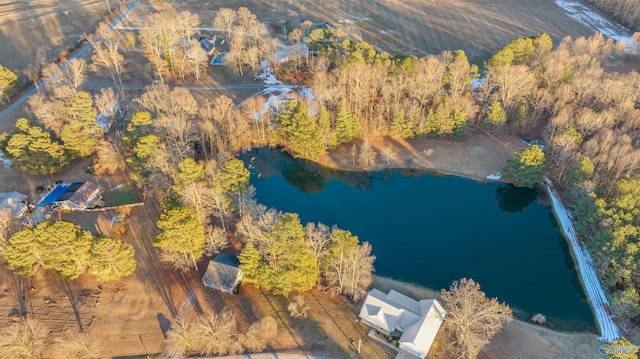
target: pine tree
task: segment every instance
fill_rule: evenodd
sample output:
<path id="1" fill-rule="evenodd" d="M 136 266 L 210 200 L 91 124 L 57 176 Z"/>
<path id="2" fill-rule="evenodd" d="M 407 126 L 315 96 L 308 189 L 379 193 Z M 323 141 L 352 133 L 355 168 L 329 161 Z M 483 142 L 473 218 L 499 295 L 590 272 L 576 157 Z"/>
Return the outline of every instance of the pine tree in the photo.
<path id="1" fill-rule="evenodd" d="M 50 134 L 40 127 L 31 125 L 27 119 L 21 118 L 16 123 L 16 130 L 10 135 L 5 133 L 0 140 L 3 146 L 2 151 L 13 161 L 16 168 L 31 174 L 51 174 L 59 171 L 68 164 L 69 160 L 62 145 L 57 142 L 52 140 Z"/>
<path id="2" fill-rule="evenodd" d="M 500 102 L 496 101 L 491 104 L 489 109 L 486 114 L 485 118 L 483 119 L 483 123 L 491 127 L 498 127 L 506 123 L 507 117 L 505 112 Z"/>
<path id="3" fill-rule="evenodd" d="M 240 267 L 243 271 L 243 281 L 253 283 L 258 287 L 260 287 L 262 276 L 261 278 L 261 273 L 264 266 L 261 256 L 259 252 L 251 242 L 250 242 L 245 245 L 240 254 L 238 258 L 240 262 Z"/>
<path id="4" fill-rule="evenodd" d="M 524 149 L 517 153 L 515 159 L 509 160 L 507 165 L 503 170 L 503 178 L 506 180 L 513 181 L 517 186 L 524 187 L 532 187 L 538 182 L 542 180 L 546 172 L 546 162 L 544 153 L 540 147 L 535 145 Z"/>
<path id="5" fill-rule="evenodd" d="M 11 269 L 22 275 L 35 275 L 41 268 L 47 270 L 55 270 L 60 277 L 67 280 L 75 279 L 83 272 L 89 261 L 92 239 L 91 233 L 70 222 L 64 221 L 44 222 L 34 228 L 28 228 L 15 233 L 9 240 L 4 250 L 4 255 Z"/>
<path id="6" fill-rule="evenodd" d="M 278 116 L 280 124 L 280 129 L 286 144 L 294 154 L 294 157 L 300 157 L 315 160 L 324 152 L 324 137 L 321 129 L 318 125 L 309 115 L 306 107 L 303 103 L 297 102 L 290 102 L 285 105 L 285 108 Z"/>
<path id="7" fill-rule="evenodd" d="M 136 261 L 134 257 L 135 252 L 133 246 L 120 240 L 106 237 L 101 237 L 94 240 L 92 244 L 91 253 L 89 260 L 89 267 L 88 271 L 96 277 L 98 281 L 105 282 L 119 279 L 130 275 L 135 271 L 136 265 Z"/>
<path id="8" fill-rule="evenodd" d="M 196 271 L 197 265 L 196 260 L 203 255 L 203 246 L 206 238 L 204 228 L 199 219 L 198 213 L 193 209 L 172 204 L 164 204 L 165 208 L 157 223 L 157 225 L 160 230 L 156 240 L 153 245 L 159 248 L 164 252 L 166 261 L 178 268 L 187 269 L 191 264 Z"/>
<path id="9" fill-rule="evenodd" d="M 334 129 L 336 145 L 348 142 L 359 136 L 361 128 L 359 120 L 354 116 L 347 111 L 342 105 L 337 110 L 336 114 L 335 131 Z"/>
<path id="10" fill-rule="evenodd" d="M 11 96 L 17 88 L 19 84 L 17 75 L 13 72 L 0 64 L 0 98 L 5 97 Z"/>
<path id="11" fill-rule="evenodd" d="M 86 157 L 92 154 L 98 141 L 102 136 L 104 131 L 102 127 L 96 123 L 96 118 L 97 114 L 93 106 L 93 101 L 91 97 L 87 92 L 78 91 L 67 108 L 69 119 L 68 123 L 63 126 L 60 137 L 66 149 L 72 153 L 77 157 Z"/>

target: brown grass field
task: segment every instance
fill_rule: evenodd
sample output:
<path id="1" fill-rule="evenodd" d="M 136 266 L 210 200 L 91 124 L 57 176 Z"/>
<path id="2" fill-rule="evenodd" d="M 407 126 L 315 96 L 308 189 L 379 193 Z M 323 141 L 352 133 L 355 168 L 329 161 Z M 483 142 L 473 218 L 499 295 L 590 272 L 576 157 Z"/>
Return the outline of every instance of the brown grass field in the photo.
<path id="1" fill-rule="evenodd" d="M 358 307 L 343 299 L 315 290 L 304 295 L 310 307 L 310 317 L 305 319 L 290 318 L 286 310 L 286 298 L 266 294 L 250 286 L 243 287 L 236 297 L 204 288 L 199 280 L 206 263 L 205 259 L 200 263 L 201 273 L 182 274 L 167 270 L 158 262 L 156 250 L 151 244 L 155 237 L 155 222 L 159 215 L 158 201 L 148 200 L 143 210 L 134 209 L 122 239 L 134 246 L 139 267 L 131 277 L 101 286 L 87 274 L 67 285 L 51 275 L 31 280 L 14 276 L 0 262 L 0 329 L 7 327 L 23 313 L 44 323 L 51 331 L 51 344 L 42 357 L 47 358 L 67 357 L 59 349 L 60 342 L 84 332 L 92 342 L 101 357 L 160 355 L 164 350 L 164 334 L 176 315 L 194 316 L 197 312 L 230 308 L 237 316 L 242 330 L 262 316 L 271 315 L 278 320 L 280 335 L 271 349 L 283 352 L 297 352 L 322 355 L 327 358 L 393 358 L 396 354 L 365 337 L 367 329 L 355 322 Z M 449 50 L 464 49 L 471 61 L 479 64 L 512 38 L 548 32 L 556 42 L 564 36 L 588 36 L 591 31 L 567 17 L 551 0 L 441 0 L 326 0 L 189 0 L 181 1 L 143 0 L 123 25 L 141 25 L 151 8 L 187 10 L 200 15 L 203 27 L 211 26 L 217 8 L 246 6 L 280 36 L 305 20 L 310 19 L 316 23 L 330 22 L 347 32 L 350 37 L 367 41 L 390 53 L 407 52 L 421 55 Z M 104 0 L 0 0 L 0 63 L 12 69 L 22 69 L 44 52 L 50 61 L 64 47 L 76 41 L 82 33 L 91 31 L 106 11 Z M 480 178 L 502 166 L 518 141 L 502 138 L 489 139 L 485 136 L 453 143 L 437 140 L 396 143 L 400 151 L 397 165 L 423 167 Z M 483 358 L 521 357 L 526 358 L 598 358 L 597 342 L 588 334 L 563 334 L 515 321 L 482 354 Z M 52 176 L 30 176 L 0 167 L 0 191 L 18 190 L 34 198 L 36 186 L 50 184 L 57 180 L 97 180 L 104 189 L 127 179 L 123 177 L 94 178 L 84 171 L 90 160 L 75 161 L 66 171 Z M 59 217 L 77 222 L 88 230 L 110 234 L 111 211 L 82 214 L 68 214 Z M 487 164 L 450 161 L 478 148 L 482 148 Z M 0 120 L 0 131 L 10 130 L 16 118 L 7 118 Z M 345 160 L 339 151 L 335 156 L 324 160 L 337 167 Z M 393 285 L 395 289 L 410 288 L 405 284 L 381 282 L 378 278 L 376 286 Z M 436 347 L 429 357 L 446 358 L 443 348 Z M 364 338 L 360 356 L 354 350 L 359 338 Z M 197 91 L 197 99 L 212 96 L 211 92 Z M 434 149 L 433 157 L 422 156 L 425 149 Z M 132 76 L 131 82 L 144 81 L 143 75 Z M 237 101 L 251 94 L 243 92 L 234 97 Z M 131 64 L 131 73 L 145 70 Z M 382 145 L 384 139 L 376 139 L 376 145 Z"/>
<path id="2" fill-rule="evenodd" d="M 479 65 L 493 53 L 514 38 L 547 32 L 556 43 L 565 36 L 579 37 L 591 35 L 592 31 L 571 19 L 551 0 L 383 0 L 328 0 L 324 1 L 304 0 L 220 0 L 200 1 L 194 0 L 180 1 L 170 0 L 168 4 L 178 10 L 187 10 L 200 15 L 203 26 L 211 26 L 217 7 L 237 8 L 246 5 L 261 21 L 270 23 L 272 31 L 280 36 L 284 33 L 281 22 L 286 20 L 287 29 L 298 27 L 301 21 L 309 19 L 317 23 L 328 22 L 347 31 L 349 37 L 366 41 L 380 49 L 393 53 L 410 53 L 420 56 L 430 53 L 439 53 L 445 50 L 463 49 L 471 61 Z M 166 8 L 163 1 L 149 0 L 148 6 Z M 145 18 L 141 13 L 137 20 Z"/>
<path id="3" fill-rule="evenodd" d="M 84 33 L 88 33 L 94 30 L 98 22 L 102 20 L 107 11 L 106 0 L 0 0 L 0 64 L 13 70 L 20 70 L 25 68 L 31 63 L 44 60 L 48 62 L 53 60 L 64 48 L 77 42 Z M 117 2 L 113 0 L 112 7 Z"/>

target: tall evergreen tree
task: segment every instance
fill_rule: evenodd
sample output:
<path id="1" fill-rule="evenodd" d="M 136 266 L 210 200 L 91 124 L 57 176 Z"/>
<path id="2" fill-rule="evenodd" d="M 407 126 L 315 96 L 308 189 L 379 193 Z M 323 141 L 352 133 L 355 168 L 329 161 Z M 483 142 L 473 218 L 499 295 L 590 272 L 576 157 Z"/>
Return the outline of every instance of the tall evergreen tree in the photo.
<path id="1" fill-rule="evenodd" d="M 93 101 L 91 97 L 87 92 L 78 91 L 67 108 L 69 120 L 63 127 L 60 137 L 66 149 L 72 153 L 77 157 L 86 157 L 92 154 L 98 141 L 102 136 L 104 131 L 102 127 L 97 123 L 96 118 L 97 114 L 93 106 Z"/>
<path id="2" fill-rule="evenodd" d="M 133 246 L 120 240 L 106 237 L 101 237 L 94 239 L 91 249 L 91 254 L 89 260 L 89 273 L 95 275 L 98 281 L 105 282 L 119 279 L 130 275 L 135 271 L 136 265 L 136 261 L 134 257 L 135 252 Z"/>
<path id="3" fill-rule="evenodd" d="M 197 270 L 197 265 L 196 260 L 204 254 L 203 247 L 206 238 L 204 228 L 199 219 L 198 213 L 194 209 L 171 203 L 164 203 L 165 209 L 156 224 L 160 230 L 156 241 L 152 244 L 156 247 L 160 248 L 164 255 L 163 259 L 178 268 L 186 269 L 193 265 L 193 269 Z"/>
<path id="4" fill-rule="evenodd" d="M 288 147 L 293 153 L 295 157 L 300 157 L 315 160 L 324 152 L 324 136 L 321 129 L 318 125 L 309 115 L 306 107 L 303 103 L 297 102 L 288 102 L 282 112 L 278 116 L 281 132 Z"/>
<path id="5" fill-rule="evenodd" d="M 19 84 L 17 75 L 13 72 L 0 64 L 0 98 L 5 97 L 11 96 L 17 88 Z"/>
<path id="6" fill-rule="evenodd" d="M 21 118 L 16 123 L 16 129 L 11 135 L 4 133 L 0 139 L 4 153 L 14 162 L 14 166 L 18 169 L 33 174 L 50 174 L 60 171 L 69 161 L 62 145 L 57 142 L 52 140 L 50 134 L 40 127 L 31 125 L 27 119 Z"/>
<path id="7" fill-rule="evenodd" d="M 524 187 L 532 187 L 538 182 L 542 180 L 546 172 L 546 162 L 544 153 L 538 145 L 534 145 L 524 149 L 517 153 L 515 159 L 509 160 L 506 167 L 503 170 L 503 179 L 513 181 L 517 186 Z"/>
<path id="8" fill-rule="evenodd" d="M 359 136 L 361 130 L 361 126 L 359 120 L 354 116 L 347 111 L 344 106 L 339 106 L 336 113 L 335 130 L 334 129 L 336 145 L 348 142 Z"/>

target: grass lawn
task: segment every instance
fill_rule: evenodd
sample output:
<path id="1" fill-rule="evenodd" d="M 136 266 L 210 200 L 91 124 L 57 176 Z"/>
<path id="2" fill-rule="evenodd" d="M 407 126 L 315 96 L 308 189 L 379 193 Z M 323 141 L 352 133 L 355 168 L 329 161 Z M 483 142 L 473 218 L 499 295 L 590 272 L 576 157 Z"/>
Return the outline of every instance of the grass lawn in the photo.
<path id="1" fill-rule="evenodd" d="M 103 193 L 103 198 L 105 202 L 107 207 L 117 206 L 142 202 L 143 199 L 139 192 L 136 188 L 132 188 L 128 189 L 125 188 L 110 192 Z"/>

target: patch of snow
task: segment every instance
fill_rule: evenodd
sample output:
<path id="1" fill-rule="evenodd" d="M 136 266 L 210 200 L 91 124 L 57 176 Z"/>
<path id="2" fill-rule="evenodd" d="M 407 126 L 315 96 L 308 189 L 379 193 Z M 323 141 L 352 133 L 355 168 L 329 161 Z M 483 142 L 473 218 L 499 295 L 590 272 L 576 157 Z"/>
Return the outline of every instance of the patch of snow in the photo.
<path id="1" fill-rule="evenodd" d="M 555 4 L 564 10 L 569 17 L 584 25 L 588 28 L 595 32 L 600 32 L 605 36 L 612 39 L 625 42 L 628 50 L 634 49 L 637 47 L 637 43 L 631 38 L 631 32 L 623 26 L 614 23 L 593 11 L 587 6 L 576 1 L 560 0 L 554 0 Z"/>
<path id="2" fill-rule="evenodd" d="M 9 169 L 13 164 L 12 160 L 8 159 L 4 157 L 4 153 L 0 150 L 0 160 L 5 168 Z"/>
<path id="3" fill-rule="evenodd" d="M 502 176 L 500 172 L 496 172 L 491 174 L 486 177 L 487 180 L 500 180 Z"/>
<path id="4" fill-rule="evenodd" d="M 268 62 L 264 59 L 261 63 L 261 73 L 256 76 L 256 80 L 262 81 L 266 84 L 273 85 L 277 84 L 281 84 L 282 82 L 278 80 L 277 79 L 275 75 L 271 69 Z"/>
<path id="5" fill-rule="evenodd" d="M 298 90 L 298 94 L 306 98 L 310 101 L 313 101 L 315 98 L 316 97 L 311 88 L 304 87 L 300 90 Z"/>
<path id="6" fill-rule="evenodd" d="M 610 343 L 619 339 L 621 335 L 617 326 L 613 321 L 608 313 L 609 303 L 603 288 L 598 278 L 593 261 L 589 253 L 582 246 L 578 241 L 576 232 L 573 225 L 571 212 L 565 208 L 556 195 L 551 182 L 547 180 L 546 187 L 550 197 L 554 211 L 564 233 L 569 240 L 572 251 L 577 264 L 578 270 L 588 297 L 592 305 L 601 335 L 598 339 L 602 341 Z"/>

